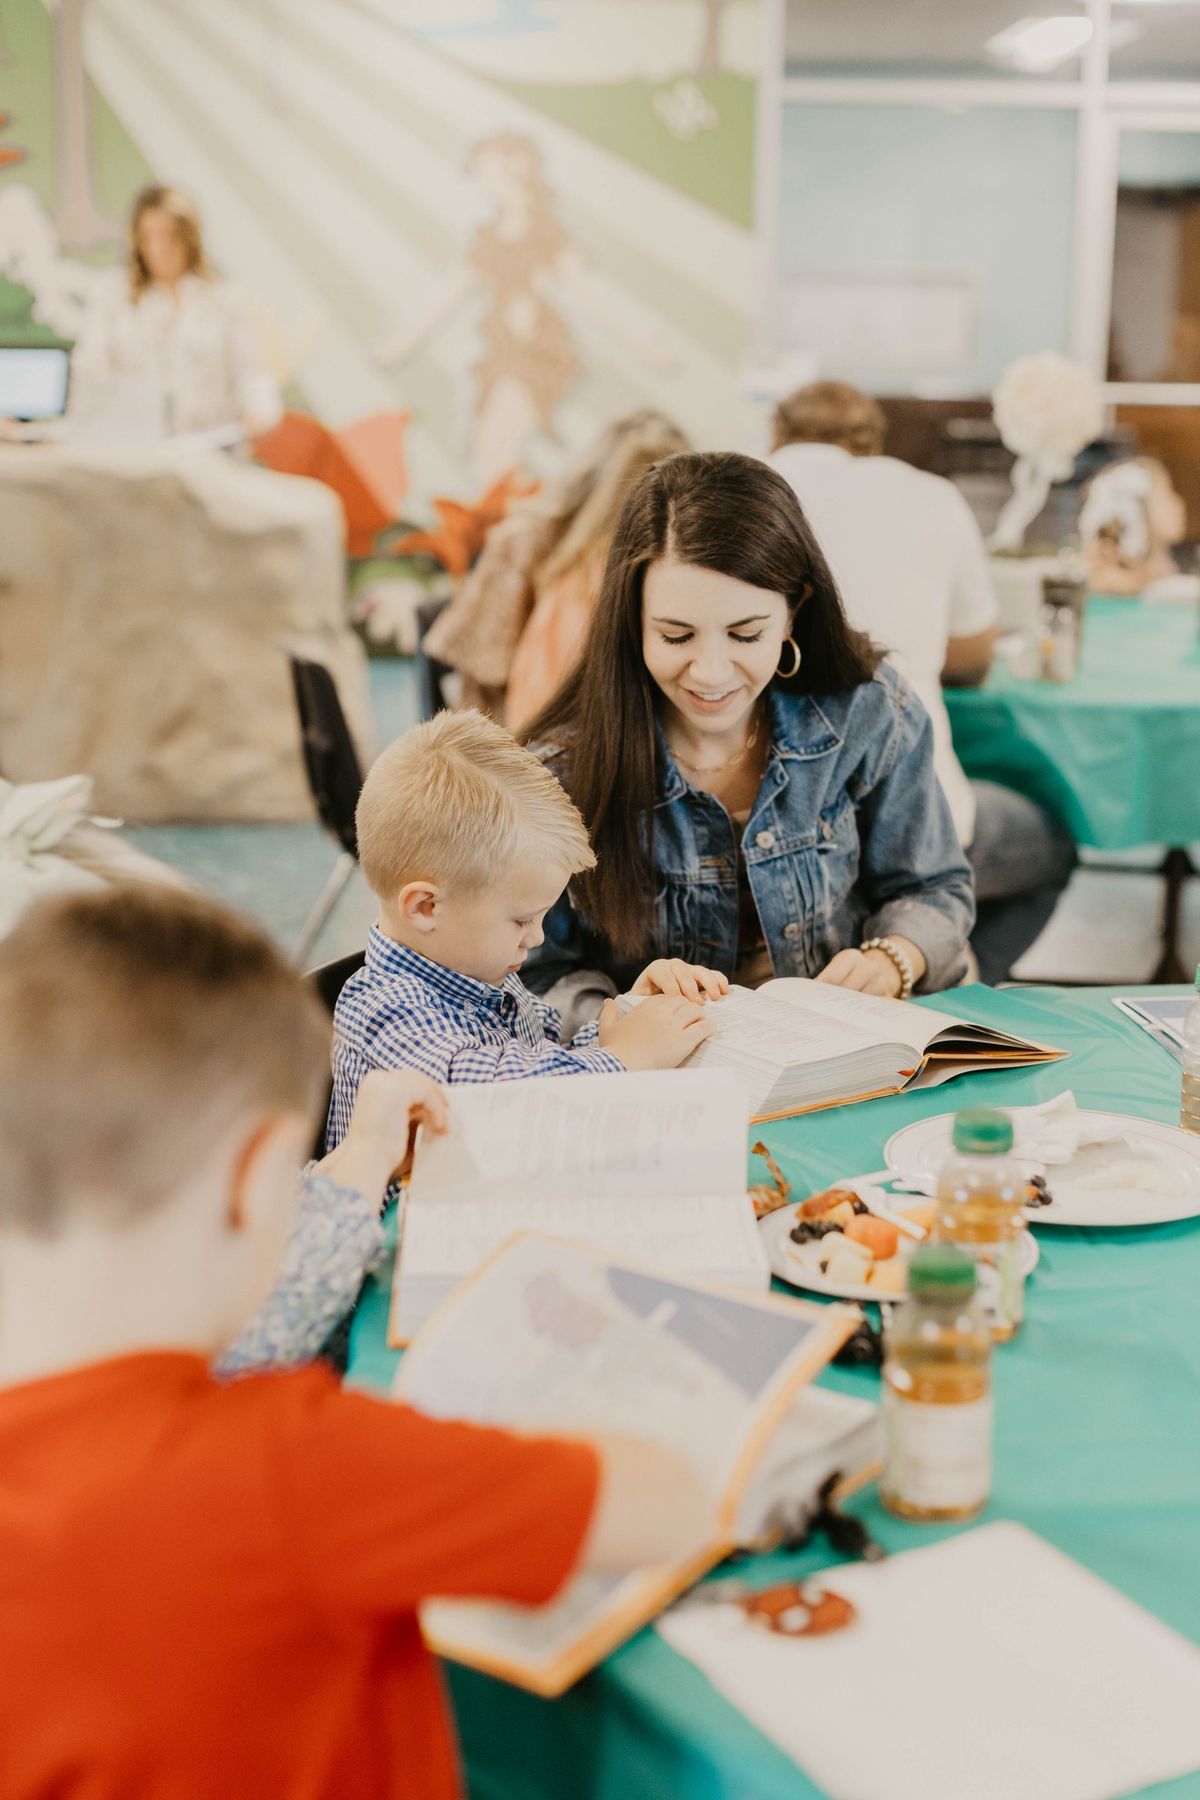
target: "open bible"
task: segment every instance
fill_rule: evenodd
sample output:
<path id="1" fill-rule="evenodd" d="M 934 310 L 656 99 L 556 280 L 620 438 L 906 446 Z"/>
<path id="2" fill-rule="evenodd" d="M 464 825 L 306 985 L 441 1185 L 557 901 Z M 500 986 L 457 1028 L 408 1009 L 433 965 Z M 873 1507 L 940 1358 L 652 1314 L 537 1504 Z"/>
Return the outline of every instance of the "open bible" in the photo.
<path id="1" fill-rule="evenodd" d="M 994 1066 L 1012 1068 L 1055 1060 L 1066 1053 L 951 1014 L 802 978 L 778 978 L 753 991 L 735 985 L 721 1001 L 707 1003 L 715 1034 L 688 1059 L 688 1070 L 725 1070 L 738 1076 L 752 1122 L 759 1122 L 820 1108 L 939 1084 L 956 1076 Z M 625 1011 L 641 1001 L 626 994 L 617 1003 Z"/>
<path id="2" fill-rule="evenodd" d="M 457 1283 L 518 1230 L 541 1230 L 662 1265 L 678 1275 L 761 1289 L 769 1287 L 770 1273 L 747 1190 L 746 1127 L 741 1094 L 718 1070 L 542 1078 L 453 1089 L 449 1131 L 441 1138 L 424 1134 L 418 1146 L 401 1222 L 389 1333 L 392 1344 L 404 1344 Z"/>
<path id="3" fill-rule="evenodd" d="M 640 1435 L 686 1455 L 712 1495 L 714 1524 L 708 1541 L 681 1544 L 675 1563 L 616 1576 L 580 1572 L 545 1609 L 529 1609 L 501 1602 L 433 1601 L 422 1607 L 422 1629 L 433 1650 L 548 1696 L 557 1694 L 652 1617 L 739 1542 L 754 1539 L 777 1500 L 806 1501 L 831 1473 L 860 1474 L 878 1458 L 877 1410 L 866 1402 L 807 1388 L 859 1319 L 855 1309 L 708 1289 L 577 1244 L 526 1233 L 510 1241 L 443 1306 L 408 1353 L 396 1375 L 395 1395 L 425 1413 L 529 1432 L 581 1436 L 612 1430 Z"/>

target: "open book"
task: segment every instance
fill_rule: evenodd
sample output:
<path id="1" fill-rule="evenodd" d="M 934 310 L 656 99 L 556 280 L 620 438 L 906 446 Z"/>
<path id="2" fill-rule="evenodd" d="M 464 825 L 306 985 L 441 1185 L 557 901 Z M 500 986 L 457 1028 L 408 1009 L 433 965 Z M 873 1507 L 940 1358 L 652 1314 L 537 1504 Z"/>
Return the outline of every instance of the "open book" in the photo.
<path id="1" fill-rule="evenodd" d="M 548 1696 L 557 1694 L 653 1616 L 739 1542 L 756 1536 L 766 1512 L 783 1493 L 802 1502 L 832 1472 L 852 1473 L 877 1459 L 878 1437 L 876 1410 L 863 1401 L 805 1389 L 858 1322 L 856 1309 L 711 1290 L 582 1246 L 527 1233 L 511 1241 L 447 1302 L 406 1356 L 396 1377 L 396 1396 L 433 1417 L 451 1417 L 528 1432 L 582 1436 L 609 1430 L 639 1434 L 688 1457 L 713 1496 L 715 1525 L 712 1541 L 681 1544 L 677 1563 L 618 1576 L 579 1573 L 547 1608 L 530 1609 L 502 1602 L 432 1601 L 422 1609 L 422 1628 L 433 1650 Z"/>
<path id="2" fill-rule="evenodd" d="M 801 978 L 778 978 L 753 991 L 735 985 L 724 999 L 708 1004 L 716 1034 L 689 1057 L 687 1069 L 722 1069 L 739 1076 L 753 1123 L 939 1083 L 990 1066 L 1010 1068 L 1053 1061 L 1066 1053 L 946 1013 Z M 641 1002 L 628 994 L 617 1001 L 624 1011 Z"/>
<path id="3" fill-rule="evenodd" d="M 394 1281 L 389 1339 L 403 1345 L 458 1283 L 517 1231 L 539 1230 L 596 1245 L 615 1255 L 630 1254 L 681 1275 L 760 1289 L 769 1287 L 770 1273 L 747 1190 L 746 1127 L 741 1095 L 718 1071 L 558 1077 L 454 1088 L 447 1135 L 421 1136 L 404 1207 Z"/>

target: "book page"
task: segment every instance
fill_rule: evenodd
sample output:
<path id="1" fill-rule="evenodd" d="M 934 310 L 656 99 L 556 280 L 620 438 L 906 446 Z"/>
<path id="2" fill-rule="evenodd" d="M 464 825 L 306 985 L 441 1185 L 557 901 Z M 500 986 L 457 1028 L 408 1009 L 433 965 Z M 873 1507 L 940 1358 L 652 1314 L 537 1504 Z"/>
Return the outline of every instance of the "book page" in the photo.
<path id="1" fill-rule="evenodd" d="M 526 1200 L 533 1190 L 557 1201 L 567 1194 L 577 1199 L 743 1191 L 746 1184 L 745 1117 L 740 1095 L 716 1074 L 689 1070 L 656 1073 L 554 1077 L 454 1088 L 450 1105 L 450 1129 L 444 1137 L 423 1136 L 414 1167 L 411 1191 L 423 1199 L 446 1195 L 461 1196 L 484 1190 L 492 1201 L 514 1195 Z"/>
<path id="2" fill-rule="evenodd" d="M 768 1285 L 768 1276 L 750 1200 L 744 1189 L 734 1194 L 642 1197 L 608 1195 L 585 1199 L 563 1191 L 550 1198 L 529 1193 L 518 1202 L 499 1200 L 489 1192 L 444 1198 L 410 1208 L 403 1224 L 402 1280 L 473 1271 L 518 1230 L 541 1232 L 578 1241 L 618 1256 L 628 1255 L 673 1269 L 684 1275 L 718 1275 L 733 1280 L 741 1270 Z"/>
<path id="3" fill-rule="evenodd" d="M 688 1058 L 687 1070 L 726 1070 L 735 1076 L 746 1098 L 746 1111 L 753 1115 L 767 1098 L 784 1068 L 808 1064 L 819 1065 L 855 1053 L 878 1042 L 875 1032 L 863 1029 L 851 1019 L 831 1017 L 827 1009 L 807 1013 L 796 1005 L 772 997 L 771 990 L 782 983 L 770 983 L 755 992 L 735 985 L 723 999 L 706 1003 L 706 1015 L 713 1025 L 713 1036 Z M 628 994 L 618 1001 L 624 1011 L 641 1002 Z"/>
<path id="4" fill-rule="evenodd" d="M 427 1414 L 531 1431 L 581 1435 L 610 1430 L 638 1434 L 675 1449 L 691 1461 L 715 1499 L 724 1495 L 759 1416 L 779 1394 L 807 1350 L 815 1352 L 814 1371 L 831 1353 L 846 1328 L 834 1309 L 713 1292 L 572 1244 L 525 1234 L 511 1242 L 445 1305 L 411 1348 L 397 1375 L 396 1394 Z"/>
<path id="5" fill-rule="evenodd" d="M 769 999 L 805 1017 L 806 1036 L 820 1029 L 819 1020 L 852 1034 L 856 1046 L 901 1043 L 921 1053 L 939 1033 L 948 1027 L 969 1027 L 964 1020 L 940 1011 L 931 1011 L 895 999 L 870 995 L 805 978 L 775 978 L 758 991 L 759 1002 Z"/>
<path id="6" fill-rule="evenodd" d="M 724 1513 L 723 1537 L 687 1546 L 672 1565 L 609 1578 L 581 1571 L 550 1606 L 536 1611 L 488 1602 L 433 1601 L 422 1608 L 422 1627 L 434 1650 L 549 1695 L 556 1694 L 635 1630 L 724 1553 L 732 1534 L 735 1512 L 764 1449 L 802 1384 L 818 1372 L 853 1327 L 850 1309 L 771 1299 L 747 1300 L 681 1282 L 568 1243 L 529 1235 L 514 1239 L 445 1305 L 408 1354 L 396 1378 L 395 1395 L 427 1413 L 527 1431 L 582 1436 L 608 1431 L 632 1433 L 675 1449 L 690 1460 Z"/>

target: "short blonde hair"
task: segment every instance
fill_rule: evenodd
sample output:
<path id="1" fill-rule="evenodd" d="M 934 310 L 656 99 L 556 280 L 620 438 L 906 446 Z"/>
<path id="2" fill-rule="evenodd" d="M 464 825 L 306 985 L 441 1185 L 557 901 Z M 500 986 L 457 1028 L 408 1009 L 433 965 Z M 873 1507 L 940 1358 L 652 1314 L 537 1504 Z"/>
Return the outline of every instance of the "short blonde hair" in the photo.
<path id="1" fill-rule="evenodd" d="M 368 773 L 357 807 L 359 857 L 367 883 L 380 900 L 392 900 L 409 881 L 425 879 L 458 891 L 477 891 L 507 871 L 523 850 L 549 858 L 570 876 L 592 869 L 596 863 L 580 813 L 553 775 L 503 728 L 476 710 L 444 712 L 405 733 L 381 754 Z"/>
<path id="2" fill-rule="evenodd" d="M 838 445 L 853 454 L 866 456 L 880 454 L 885 440 L 887 427 L 886 417 L 878 402 L 852 385 L 833 381 L 821 381 L 797 390 L 778 404 L 773 417 L 774 444 L 776 449 L 793 442 L 820 442 Z"/>
<path id="3" fill-rule="evenodd" d="M 48 1238 L 85 1212 L 106 1229 L 128 1225 L 166 1200 L 239 1122 L 272 1112 L 317 1116 L 328 1086 L 329 1018 L 308 986 L 257 929 L 191 892 L 141 883 L 47 901 L 31 909 L 0 947 L 0 1224 Z"/>

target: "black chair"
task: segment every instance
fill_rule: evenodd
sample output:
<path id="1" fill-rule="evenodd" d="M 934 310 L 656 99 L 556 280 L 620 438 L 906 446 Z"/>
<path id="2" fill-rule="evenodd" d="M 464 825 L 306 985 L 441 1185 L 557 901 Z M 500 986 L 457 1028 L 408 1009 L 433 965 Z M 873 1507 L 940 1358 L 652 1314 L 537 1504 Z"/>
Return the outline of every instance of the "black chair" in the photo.
<path id="1" fill-rule="evenodd" d="M 424 648 L 424 639 L 434 623 L 449 603 L 448 598 L 437 598 L 420 603 L 416 609 L 418 648 L 415 661 L 418 691 L 419 717 L 424 720 L 449 707 L 450 701 L 445 690 L 445 682 L 454 672 L 450 666 L 439 662 L 428 655 Z"/>
<path id="2" fill-rule="evenodd" d="M 315 988 L 331 1017 L 344 984 L 365 963 L 365 952 L 360 950 L 322 965 L 308 972 L 306 978 Z M 352 1323 L 358 1300 L 355 1305 L 331 1332 L 319 1353 L 339 1375 L 344 1375 L 348 1365 Z M 325 1153 L 325 1129 L 328 1107 L 328 1100 L 311 1154 L 314 1160 L 320 1160 Z"/>
<path id="3" fill-rule="evenodd" d="M 332 1018 L 338 999 L 345 984 L 365 963 L 365 951 L 359 950 L 308 971 L 305 978 L 315 989 L 318 996 Z M 318 1161 L 325 1153 L 325 1126 L 331 1092 L 330 1087 L 320 1127 L 310 1155 Z"/>
<path id="4" fill-rule="evenodd" d="M 288 658 L 301 731 L 302 753 L 309 786 L 319 821 L 341 846 L 341 853 L 303 927 L 296 949 L 296 960 L 302 963 L 350 878 L 357 861 L 355 812 L 364 777 L 332 675 L 322 663 L 288 652 Z"/>
<path id="5" fill-rule="evenodd" d="M 306 978 L 316 989 L 319 997 L 331 1016 L 344 985 L 365 963 L 365 951 L 359 950 L 308 971 Z"/>

